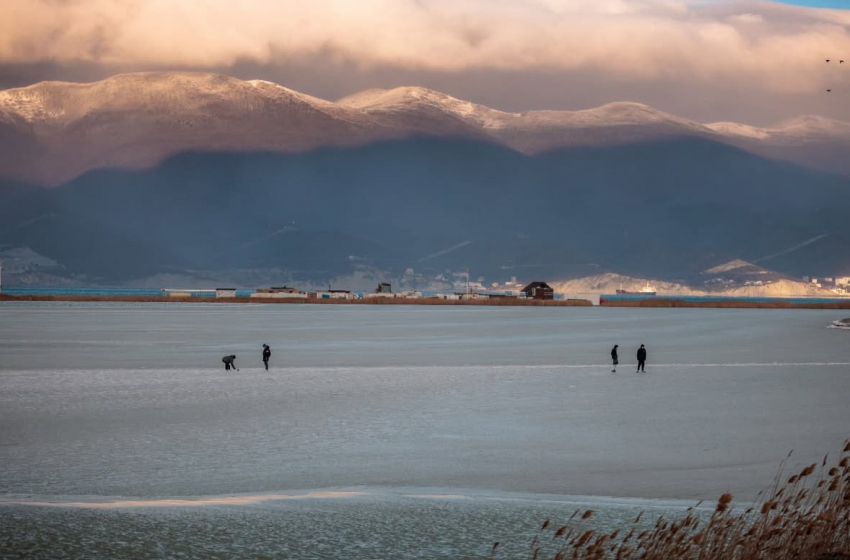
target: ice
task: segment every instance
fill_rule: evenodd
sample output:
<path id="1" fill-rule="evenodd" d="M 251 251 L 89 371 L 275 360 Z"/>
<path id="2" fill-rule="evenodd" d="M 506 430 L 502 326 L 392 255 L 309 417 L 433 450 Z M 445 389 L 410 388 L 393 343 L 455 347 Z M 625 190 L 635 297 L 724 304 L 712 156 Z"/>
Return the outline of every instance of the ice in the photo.
<path id="1" fill-rule="evenodd" d="M 68 555 L 75 545 L 95 547 L 92 526 L 126 537 L 127 547 L 100 557 L 146 557 L 142 536 L 173 520 L 174 531 L 160 536 L 163 547 L 178 546 L 179 535 L 227 556 L 240 555 L 233 543 L 204 538 L 201 527 L 223 523 L 227 534 L 282 523 L 294 532 L 259 536 L 253 547 L 304 552 L 307 543 L 328 548 L 316 557 L 411 558 L 417 550 L 428 557 L 483 557 L 493 540 L 516 539 L 553 512 L 568 515 L 575 504 L 593 504 L 613 520 L 645 507 L 675 509 L 730 491 L 744 503 L 772 482 L 780 461 L 793 449 L 791 468 L 821 460 L 825 453 L 838 451 L 850 431 L 846 411 L 850 393 L 850 355 L 846 331 L 825 328 L 840 317 L 834 311 L 582 308 L 469 308 L 190 304 L 32 304 L 0 304 L 0 519 L 19 551 L 33 522 L 58 539 L 35 548 Z M 398 518 L 427 533 L 435 524 L 470 525 L 466 533 L 447 529 L 445 541 L 395 535 Z M 329 536 L 306 529 L 320 515 L 341 522 L 338 550 Z M 634 372 L 634 352 L 641 343 L 648 347 L 647 373 Z M 234 352 L 241 372 L 224 372 L 220 356 Z M 261 343 L 272 345 L 271 372 L 262 371 Z M 620 365 L 613 374 L 608 359 L 612 344 L 620 344 Z M 81 527 L 71 511 L 82 507 L 93 525 Z M 65 508 L 31 506 L 59 501 Z"/>
<path id="2" fill-rule="evenodd" d="M 0 330 L 4 369 L 0 371 L 0 494 L 179 497 L 361 486 L 387 487 L 430 486 L 646 498 L 711 498 L 725 490 L 751 496 L 770 483 L 779 462 L 792 448 L 801 463 L 837 448 L 848 434 L 845 410 L 850 392 L 850 360 L 845 333 L 825 328 L 835 318 L 833 312 L 789 310 L 655 310 L 588 308 L 515 309 L 394 307 L 185 305 L 42 305 L 4 306 Z M 643 342 L 649 350 L 647 374 L 635 374 L 632 353 Z M 269 374 L 261 370 L 261 343 L 269 343 L 274 351 Z M 620 344 L 620 366 L 614 375 L 606 359 L 614 343 Z M 220 356 L 234 352 L 240 372 L 224 372 Z"/>

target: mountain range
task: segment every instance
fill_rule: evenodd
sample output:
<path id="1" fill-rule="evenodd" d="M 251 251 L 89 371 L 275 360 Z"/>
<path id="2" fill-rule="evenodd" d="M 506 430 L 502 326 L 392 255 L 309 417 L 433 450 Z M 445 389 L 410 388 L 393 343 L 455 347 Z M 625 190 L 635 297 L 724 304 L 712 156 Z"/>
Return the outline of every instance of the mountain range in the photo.
<path id="1" fill-rule="evenodd" d="M 0 92 L 0 251 L 37 256 L 39 275 L 24 267 L 19 278 L 71 278 L 120 284 L 168 274 L 244 283 L 274 279 L 319 282 L 346 277 L 411 276 L 426 284 L 466 267 L 487 278 L 561 279 L 611 272 L 689 281 L 711 267 L 740 257 L 789 275 L 850 273 L 850 202 L 850 124 L 809 116 L 764 129 L 735 123 L 698 123 L 634 103 L 614 103 L 583 111 L 502 112 L 420 87 L 365 91 L 331 103 L 269 82 L 198 73 L 143 73 L 120 75 L 90 85 L 49 82 Z"/>
<path id="2" fill-rule="evenodd" d="M 0 168 L 6 178 L 57 186 L 93 168 L 148 168 L 175 154 L 188 151 L 219 151 L 298 153 L 324 146 L 357 146 L 382 140 L 410 138 L 423 135 L 487 141 L 531 156 L 563 148 L 619 145 L 681 137 L 700 138 L 742 148 L 765 156 L 850 175 L 850 123 L 806 115 L 767 129 L 727 122 L 705 124 L 668 114 L 639 103 L 620 102 L 582 111 L 532 111 L 517 113 L 499 111 L 420 87 L 368 90 L 331 103 L 263 80 L 244 81 L 223 75 L 202 73 L 139 73 L 119 75 L 94 83 L 43 82 L 27 87 L 0 91 Z"/>

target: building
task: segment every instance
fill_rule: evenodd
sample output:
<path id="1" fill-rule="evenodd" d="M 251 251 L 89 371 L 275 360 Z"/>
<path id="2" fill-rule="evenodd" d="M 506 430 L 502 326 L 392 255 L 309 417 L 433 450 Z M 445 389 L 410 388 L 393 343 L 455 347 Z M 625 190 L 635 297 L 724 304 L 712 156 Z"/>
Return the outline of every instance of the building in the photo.
<path id="1" fill-rule="evenodd" d="M 302 293 L 299 289 L 292 287 L 282 286 L 284 287 L 279 287 L 261 288 L 256 291 L 259 293 Z"/>
<path id="2" fill-rule="evenodd" d="M 382 282 L 380 283 L 379 283 L 376 289 L 375 293 L 378 293 L 391 294 L 392 292 L 391 284 L 387 282 Z"/>
<path id="3" fill-rule="evenodd" d="M 533 282 L 527 285 L 522 289 L 522 293 L 528 298 L 546 300 L 554 300 L 554 290 L 547 283 L 536 281 L 538 282 Z"/>
<path id="4" fill-rule="evenodd" d="M 236 298 L 236 288 L 215 288 L 215 298 Z"/>
<path id="5" fill-rule="evenodd" d="M 475 292 L 471 292 L 469 293 L 461 293 L 457 294 L 461 300 L 482 300 L 489 299 L 490 296 L 488 295 Z"/>
<path id="6" fill-rule="evenodd" d="M 250 298 L 283 298 L 306 299 L 309 295 L 296 288 L 284 286 L 282 287 L 260 288 L 255 293 L 251 294 Z"/>
<path id="7" fill-rule="evenodd" d="M 313 293 L 309 294 L 310 298 L 323 299 L 355 299 L 355 296 L 348 290 L 329 289 L 325 291 L 320 291 Z"/>

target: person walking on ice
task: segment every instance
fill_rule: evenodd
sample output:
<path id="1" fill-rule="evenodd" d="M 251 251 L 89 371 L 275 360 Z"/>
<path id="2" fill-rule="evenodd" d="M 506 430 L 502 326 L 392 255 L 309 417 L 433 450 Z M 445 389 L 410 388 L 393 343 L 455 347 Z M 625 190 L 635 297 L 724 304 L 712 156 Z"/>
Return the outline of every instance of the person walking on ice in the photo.
<path id="1" fill-rule="evenodd" d="M 267 372 L 269 368 L 269 360 L 271 355 L 271 351 L 269 345 L 263 343 L 262 360 Z"/>
<path id="2" fill-rule="evenodd" d="M 228 370 L 234 369 L 238 370 L 235 365 L 235 361 L 236 355 L 227 355 L 222 358 L 222 362 L 223 362 L 225 366 L 225 370 L 230 371 Z"/>
<path id="3" fill-rule="evenodd" d="M 647 355 L 647 352 L 643 343 L 637 351 L 637 359 L 638 361 L 637 372 L 645 372 L 645 363 Z"/>
<path id="4" fill-rule="evenodd" d="M 611 351 L 611 356 L 613 364 L 613 367 L 612 372 L 616 372 L 616 367 L 618 364 L 618 345 L 617 346 L 616 343 Z"/>

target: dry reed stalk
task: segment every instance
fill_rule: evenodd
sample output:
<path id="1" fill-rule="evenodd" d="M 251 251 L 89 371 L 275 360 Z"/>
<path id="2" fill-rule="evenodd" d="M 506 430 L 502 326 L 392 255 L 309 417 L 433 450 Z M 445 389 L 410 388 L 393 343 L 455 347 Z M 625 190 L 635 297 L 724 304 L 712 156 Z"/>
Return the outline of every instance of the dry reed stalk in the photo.
<path id="1" fill-rule="evenodd" d="M 621 530 L 599 535 L 593 529 L 586 529 L 574 537 L 573 521 L 580 513 L 576 510 L 567 523 L 555 530 L 553 539 L 559 539 L 559 547 L 549 554 L 541 545 L 541 537 L 549 526 L 548 519 L 532 541 L 531 560 L 600 560 L 604 559 L 627 560 L 821 560 L 831 558 L 850 560 L 850 440 L 846 440 L 836 465 L 828 466 L 828 455 L 821 462 L 808 465 L 782 483 L 788 457 L 780 463 L 780 468 L 769 491 L 760 495 L 752 506 L 742 511 L 733 507 L 732 494 L 722 494 L 705 525 L 696 513 L 696 506 L 688 509 L 684 518 L 672 521 L 659 518 L 651 529 L 639 529 L 643 511 L 636 517 L 628 531 L 620 538 Z M 594 511 L 587 510 L 579 517 L 583 521 L 592 517 Z M 490 557 L 494 558 L 495 545 Z"/>

